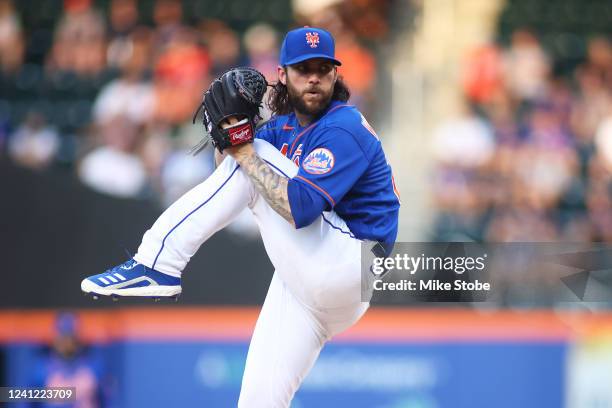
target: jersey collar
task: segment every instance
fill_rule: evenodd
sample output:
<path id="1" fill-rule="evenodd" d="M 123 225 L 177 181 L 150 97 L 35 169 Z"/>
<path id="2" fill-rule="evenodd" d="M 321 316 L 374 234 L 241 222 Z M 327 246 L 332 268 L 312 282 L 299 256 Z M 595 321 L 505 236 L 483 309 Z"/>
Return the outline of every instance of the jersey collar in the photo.
<path id="1" fill-rule="evenodd" d="M 308 125 L 305 126 L 301 126 L 296 116 L 295 112 L 291 112 L 288 119 L 286 126 L 290 126 L 298 130 L 298 132 L 321 120 L 322 118 L 326 116 L 328 112 L 337 106 L 346 103 L 336 100 L 332 100 L 328 106 L 319 116 L 319 117 Z"/>
<path id="2" fill-rule="evenodd" d="M 301 129 L 293 141 L 289 150 L 290 153 L 293 154 L 297 143 L 300 138 L 313 129 L 314 129 L 325 116 L 332 111 L 347 105 L 342 102 L 338 101 L 332 101 L 332 102 L 319 118 L 303 128 L 299 128 Z M 294 113 L 292 113 L 294 119 L 296 124 L 300 124 L 299 123 L 296 118 Z"/>

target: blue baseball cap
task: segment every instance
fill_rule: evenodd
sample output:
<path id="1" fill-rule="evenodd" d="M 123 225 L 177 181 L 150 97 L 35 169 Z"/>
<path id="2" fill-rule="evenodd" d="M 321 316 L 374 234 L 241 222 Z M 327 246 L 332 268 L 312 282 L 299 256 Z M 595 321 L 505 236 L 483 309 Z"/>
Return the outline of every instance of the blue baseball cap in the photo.
<path id="1" fill-rule="evenodd" d="M 327 31 L 320 28 L 309 27 L 305 27 L 296 29 L 288 32 L 283 41 L 280 53 L 280 65 L 284 66 L 296 64 L 303 61 L 314 58 L 324 58 L 330 60 L 337 65 L 341 65 L 341 62 L 335 58 L 335 43 L 331 34 Z"/>

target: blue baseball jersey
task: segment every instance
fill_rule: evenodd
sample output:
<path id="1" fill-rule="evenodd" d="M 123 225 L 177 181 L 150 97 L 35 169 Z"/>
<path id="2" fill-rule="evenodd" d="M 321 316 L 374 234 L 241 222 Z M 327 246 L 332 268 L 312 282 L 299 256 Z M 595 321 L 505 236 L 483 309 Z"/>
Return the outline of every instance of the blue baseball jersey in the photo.
<path id="1" fill-rule="evenodd" d="M 272 144 L 299 167 L 298 174 L 288 182 L 288 197 L 293 217 L 298 228 L 309 225 L 324 211 L 334 210 L 346 223 L 355 238 L 393 244 L 397 235 L 399 208 L 400 204 L 391 169 L 385 157 L 379 138 L 363 116 L 355 107 L 338 101 L 333 101 L 322 116 L 316 121 L 304 127 L 300 126 L 295 114 L 274 116 L 257 131 L 256 137 Z"/>

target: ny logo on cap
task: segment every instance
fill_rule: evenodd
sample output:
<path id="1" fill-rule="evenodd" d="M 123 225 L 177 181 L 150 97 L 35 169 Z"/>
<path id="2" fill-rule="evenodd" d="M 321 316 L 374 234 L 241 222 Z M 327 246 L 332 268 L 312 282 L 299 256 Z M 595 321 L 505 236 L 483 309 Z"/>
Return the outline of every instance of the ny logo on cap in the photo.
<path id="1" fill-rule="evenodd" d="M 319 33 L 315 32 L 307 32 L 306 35 L 306 40 L 308 44 L 309 44 L 311 48 L 315 48 L 318 46 L 319 40 Z"/>

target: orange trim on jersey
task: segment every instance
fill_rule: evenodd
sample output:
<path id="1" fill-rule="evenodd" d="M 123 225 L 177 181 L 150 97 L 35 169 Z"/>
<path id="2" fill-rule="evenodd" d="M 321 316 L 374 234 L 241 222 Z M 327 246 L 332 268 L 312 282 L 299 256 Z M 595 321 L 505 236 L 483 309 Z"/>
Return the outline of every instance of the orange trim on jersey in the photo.
<path id="1" fill-rule="evenodd" d="M 282 128 L 282 130 L 292 130 L 295 128 L 286 124 L 284 124 Z"/>
<path id="2" fill-rule="evenodd" d="M 290 153 L 292 154 L 296 143 L 299 139 L 302 136 L 308 131 L 318 124 L 319 122 L 320 121 L 316 121 L 309 126 L 297 135 L 296 139 L 294 141 L 291 146 Z M 349 106 L 351 105 L 345 104 L 341 104 L 343 105 L 338 105 L 329 110 L 326 114 L 326 115 L 341 107 Z"/>
<path id="3" fill-rule="evenodd" d="M 394 176 L 392 174 L 392 184 L 393 190 L 398 199 L 398 200 L 401 204 L 401 200 L 399 192 L 397 188 L 394 180 Z"/>
<path id="4" fill-rule="evenodd" d="M 335 206 L 335 202 L 331 196 L 323 189 L 315 184 L 309 180 L 301 176 L 297 176 L 294 178 L 298 178 L 304 181 L 322 193 L 329 199 L 332 204 L 332 207 Z"/>
<path id="5" fill-rule="evenodd" d="M 380 139 L 379 137 L 373 128 L 365 118 L 363 115 L 361 115 L 362 119 L 361 123 L 372 136 L 378 141 L 380 141 Z"/>

